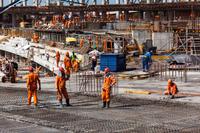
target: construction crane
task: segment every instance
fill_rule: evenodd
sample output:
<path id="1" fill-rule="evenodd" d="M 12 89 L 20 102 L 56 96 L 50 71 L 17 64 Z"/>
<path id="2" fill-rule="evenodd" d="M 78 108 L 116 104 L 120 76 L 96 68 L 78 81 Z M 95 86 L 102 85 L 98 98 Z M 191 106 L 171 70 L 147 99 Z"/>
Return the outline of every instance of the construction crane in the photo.
<path id="1" fill-rule="evenodd" d="M 2 8 L 0 11 L 0 15 L 1 14 L 5 12 L 10 9 L 10 8 L 19 4 L 25 1 L 28 1 L 26 0 L 15 0 L 15 1 Z"/>

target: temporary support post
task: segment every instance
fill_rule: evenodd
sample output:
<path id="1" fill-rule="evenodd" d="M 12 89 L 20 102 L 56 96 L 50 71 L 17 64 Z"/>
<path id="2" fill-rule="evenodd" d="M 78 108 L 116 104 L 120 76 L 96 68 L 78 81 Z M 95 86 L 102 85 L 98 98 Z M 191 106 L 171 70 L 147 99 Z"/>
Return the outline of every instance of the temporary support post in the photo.
<path id="1" fill-rule="evenodd" d="M 3 7 L 4 5 L 4 0 L 0 0 L 0 7 Z"/>

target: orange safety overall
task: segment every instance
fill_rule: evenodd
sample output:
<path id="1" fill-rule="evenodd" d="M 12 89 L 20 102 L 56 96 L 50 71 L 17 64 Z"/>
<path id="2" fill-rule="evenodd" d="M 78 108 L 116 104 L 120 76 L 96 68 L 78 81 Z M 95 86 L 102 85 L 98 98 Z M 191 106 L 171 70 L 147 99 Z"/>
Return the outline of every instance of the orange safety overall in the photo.
<path id="1" fill-rule="evenodd" d="M 82 37 L 80 40 L 80 48 L 82 48 L 84 44 L 84 39 Z"/>
<path id="2" fill-rule="evenodd" d="M 109 73 L 109 75 L 104 77 L 102 94 L 102 98 L 103 102 L 109 102 L 110 100 L 110 95 L 112 87 L 111 89 L 111 87 L 116 83 L 116 79 L 115 79 L 114 75 L 110 75 Z"/>
<path id="3" fill-rule="evenodd" d="M 57 68 L 59 66 L 60 58 L 60 54 L 58 50 L 56 53 L 56 62 Z"/>
<path id="4" fill-rule="evenodd" d="M 166 95 L 170 95 L 168 94 L 174 95 L 178 93 L 177 85 L 174 83 L 170 83 L 172 84 L 168 84 L 167 89 L 164 93 Z"/>
<path id="5" fill-rule="evenodd" d="M 31 105 L 31 99 L 33 95 L 34 99 L 34 103 L 36 106 L 38 102 L 37 95 L 37 83 L 39 83 L 39 89 L 40 87 L 40 81 L 38 75 L 33 72 L 32 72 L 28 74 L 27 79 L 27 83 L 28 97 L 28 105 Z"/>
<path id="6" fill-rule="evenodd" d="M 79 63 L 77 59 L 76 58 L 73 62 L 73 68 L 74 72 L 78 72 L 79 68 Z"/>
<path id="7" fill-rule="evenodd" d="M 71 63 L 71 59 L 70 58 L 66 56 L 64 59 L 64 63 L 65 69 L 66 70 L 65 73 L 66 74 L 69 76 L 70 76 L 70 70 L 72 67 Z"/>
<path id="8" fill-rule="evenodd" d="M 55 83 L 57 91 L 57 98 L 61 103 L 62 101 L 62 99 L 63 95 L 66 100 L 69 99 L 67 91 L 65 86 L 66 84 L 66 79 L 62 77 L 58 76 L 56 76 L 56 82 Z"/>

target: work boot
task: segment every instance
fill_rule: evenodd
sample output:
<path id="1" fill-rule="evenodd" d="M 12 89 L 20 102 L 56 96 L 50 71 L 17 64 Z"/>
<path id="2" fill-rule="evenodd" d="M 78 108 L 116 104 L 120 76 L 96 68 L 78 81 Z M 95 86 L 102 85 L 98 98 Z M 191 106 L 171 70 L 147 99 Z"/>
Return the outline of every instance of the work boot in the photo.
<path id="1" fill-rule="evenodd" d="M 59 104 L 60 108 L 64 108 L 63 107 L 62 101 L 59 101 L 60 106 Z"/>
<path id="2" fill-rule="evenodd" d="M 106 108 L 109 108 L 110 106 L 110 101 L 108 101 L 107 104 Z"/>
<path id="3" fill-rule="evenodd" d="M 103 104 L 102 108 L 105 108 L 106 106 L 106 102 L 103 102 Z"/>
<path id="4" fill-rule="evenodd" d="M 37 104 L 35 104 L 34 107 L 36 110 L 38 108 Z"/>
<path id="5" fill-rule="evenodd" d="M 69 103 L 69 99 L 66 99 L 66 106 L 73 106 Z"/>

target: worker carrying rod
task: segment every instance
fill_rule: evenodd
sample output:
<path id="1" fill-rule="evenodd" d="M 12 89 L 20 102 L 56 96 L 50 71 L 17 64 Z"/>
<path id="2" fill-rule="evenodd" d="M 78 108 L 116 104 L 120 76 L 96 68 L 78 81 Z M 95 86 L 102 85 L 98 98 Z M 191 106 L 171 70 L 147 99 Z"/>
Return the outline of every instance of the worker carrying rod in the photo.
<path id="1" fill-rule="evenodd" d="M 57 99 L 59 100 L 60 106 L 61 107 L 63 107 L 62 99 L 63 95 L 66 100 L 66 106 L 71 106 L 70 102 L 69 104 L 69 99 L 67 91 L 65 85 L 66 87 L 66 80 L 68 80 L 68 76 L 66 79 L 66 76 L 65 71 L 63 67 L 59 67 L 59 72 L 57 76 L 56 77 L 55 85 L 57 90 Z"/>
<path id="2" fill-rule="evenodd" d="M 109 108 L 110 106 L 110 95 L 112 87 L 116 84 L 116 80 L 114 76 L 115 75 L 112 75 L 109 68 L 107 66 L 104 70 L 104 78 L 102 92 L 102 98 L 103 104 L 102 108 L 106 108 L 104 107 Z"/>
<path id="3" fill-rule="evenodd" d="M 41 85 L 39 77 L 37 73 L 34 73 L 34 70 L 32 66 L 29 67 L 29 72 L 30 72 L 27 76 L 27 83 L 28 99 L 28 105 L 31 105 L 31 99 L 33 95 L 34 97 L 34 104 L 36 108 L 38 103 L 37 92 L 37 83 L 39 86 L 39 90 L 41 90 Z"/>

